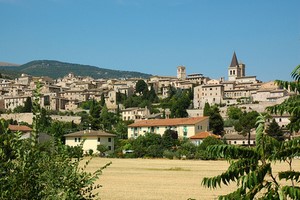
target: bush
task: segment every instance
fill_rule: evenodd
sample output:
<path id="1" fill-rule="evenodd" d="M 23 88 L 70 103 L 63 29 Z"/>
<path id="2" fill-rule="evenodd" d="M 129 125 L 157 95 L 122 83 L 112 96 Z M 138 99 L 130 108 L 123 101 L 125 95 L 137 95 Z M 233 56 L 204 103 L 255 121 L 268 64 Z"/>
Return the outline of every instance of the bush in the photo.
<path id="1" fill-rule="evenodd" d="M 72 158 L 76 158 L 79 159 L 83 157 L 83 150 L 81 146 L 66 146 L 67 155 Z"/>
<path id="2" fill-rule="evenodd" d="M 93 149 L 89 149 L 88 151 L 88 155 L 91 156 L 93 155 Z"/>
<path id="3" fill-rule="evenodd" d="M 99 144 L 101 145 L 97 145 L 97 149 L 99 152 L 101 157 L 105 156 L 105 152 L 109 151 L 108 150 L 108 147 L 105 145 Z"/>
<path id="4" fill-rule="evenodd" d="M 212 145 L 217 145 L 224 144 L 224 142 L 219 139 L 215 138 L 211 136 L 210 136 L 206 138 L 205 138 L 202 143 L 198 146 L 197 151 L 195 157 L 196 159 L 209 160 L 215 160 L 216 158 L 216 157 L 209 154 L 207 150 L 208 147 Z"/>
<path id="5" fill-rule="evenodd" d="M 163 157 L 165 158 L 172 159 L 179 158 L 179 156 L 178 152 L 171 151 L 169 150 L 165 150 L 163 153 Z"/>
<path id="6" fill-rule="evenodd" d="M 159 158 L 160 156 L 160 159 L 163 155 L 163 149 L 161 145 L 150 145 L 147 149 L 146 156 L 148 157 L 155 158 Z"/>

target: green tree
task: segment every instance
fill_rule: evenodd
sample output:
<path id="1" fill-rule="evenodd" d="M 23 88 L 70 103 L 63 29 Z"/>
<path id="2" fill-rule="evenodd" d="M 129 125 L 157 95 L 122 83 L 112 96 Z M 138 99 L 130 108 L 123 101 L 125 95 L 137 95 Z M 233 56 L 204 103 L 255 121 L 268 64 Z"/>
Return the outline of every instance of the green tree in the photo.
<path id="1" fill-rule="evenodd" d="M 163 147 L 167 149 L 172 149 L 170 148 L 174 147 L 179 144 L 178 137 L 178 133 L 176 131 L 169 129 L 167 129 L 162 136 L 162 143 Z"/>
<path id="2" fill-rule="evenodd" d="M 203 116 L 210 116 L 211 112 L 210 104 L 207 102 L 206 101 L 203 112 Z"/>
<path id="3" fill-rule="evenodd" d="M 300 137 L 295 138 L 288 141 L 278 141 L 265 132 L 265 117 L 260 115 L 257 122 L 255 148 L 230 145 L 215 145 L 208 148 L 209 152 L 213 155 L 228 160 L 230 165 L 227 171 L 215 177 L 207 177 L 203 179 L 202 184 L 207 187 L 212 188 L 221 187 L 222 184 L 228 185 L 232 182 L 238 182 L 238 189 L 230 194 L 220 196 L 219 199 L 254 199 L 255 197 L 263 199 L 299 199 L 300 193 L 299 183 L 300 181 L 300 172 L 293 169 L 292 161 L 296 157 L 300 156 Z M 300 98 L 299 94 L 300 90 L 299 84 L 300 76 L 300 66 L 299 64 L 292 73 L 292 77 L 296 80 L 293 82 L 277 81 L 279 84 L 296 91 L 296 95 L 290 97 L 281 104 L 268 108 L 268 110 L 274 113 L 278 112 L 281 113 L 288 112 L 294 117 L 299 117 Z M 289 169 L 286 171 L 273 172 L 272 168 L 272 164 L 276 162 L 285 162 L 289 165 Z M 299 121 L 295 120 L 290 127 L 292 131 L 298 130 L 299 125 Z M 285 182 L 278 182 L 281 180 L 285 180 Z"/>
<path id="4" fill-rule="evenodd" d="M 145 98 L 149 100 L 150 102 L 155 103 L 153 102 L 158 102 L 159 100 L 159 99 L 155 91 L 153 86 L 151 84 L 151 88 L 149 92 L 148 93 L 148 94 Z"/>
<path id="5" fill-rule="evenodd" d="M 60 143 L 40 144 L 37 141 L 40 129 L 39 125 L 40 113 L 39 101 L 40 97 L 40 83 L 34 92 L 33 111 L 34 116 L 33 121 L 33 131 L 30 139 L 21 139 L 21 133 L 8 133 L 6 126 L 1 129 L 5 130 L 0 136 L 0 143 L 5 144 L 5 148 L 10 152 L 4 151 L 1 144 L 0 157 L 0 199 L 79 199 L 92 199 L 98 194 L 93 191 L 101 185 L 93 185 L 94 181 L 98 178 L 102 171 L 107 165 L 98 169 L 93 173 L 84 172 L 89 160 L 82 169 L 81 165 L 82 159 L 73 159 L 70 155 L 67 146 Z"/>
<path id="6" fill-rule="evenodd" d="M 40 129 L 38 130 L 42 131 L 47 132 L 49 127 L 50 127 L 51 123 L 51 117 L 50 117 L 48 112 L 45 108 L 41 108 L 40 111 L 39 117 L 38 121 Z"/>
<path id="7" fill-rule="evenodd" d="M 231 107 L 228 107 L 227 112 L 227 116 L 228 114 L 229 119 L 238 120 L 243 113 L 241 109 L 237 107 L 233 106 L 229 106 Z"/>
<path id="8" fill-rule="evenodd" d="M 121 104 L 119 103 L 124 104 L 124 102 L 127 98 L 127 95 L 120 92 L 117 92 L 116 95 L 116 100 L 117 104 Z"/>
<path id="9" fill-rule="evenodd" d="M 138 80 L 136 84 L 135 89 L 137 93 L 142 94 L 146 91 L 148 91 L 148 87 L 147 83 L 143 80 Z"/>
<path id="10" fill-rule="evenodd" d="M 189 159 L 194 159 L 195 157 L 196 152 L 197 148 L 196 145 L 188 140 L 183 140 L 181 143 L 179 148 L 177 152 L 178 152 L 180 158 L 181 157 L 185 157 Z"/>
<path id="11" fill-rule="evenodd" d="M 23 112 L 28 113 L 32 112 L 32 102 L 31 97 L 27 97 L 25 103 L 24 104 L 24 108 Z"/>
<path id="12" fill-rule="evenodd" d="M 256 120 L 259 115 L 259 113 L 255 111 L 250 111 L 252 112 L 245 112 L 242 114 L 237 122 L 234 127 L 236 131 L 243 135 L 247 135 L 248 137 L 248 144 L 250 147 L 250 138 L 252 129 L 256 128 Z"/>
<path id="13" fill-rule="evenodd" d="M 180 91 L 176 93 L 177 94 L 173 96 L 171 100 L 171 117 L 174 118 L 180 118 L 187 117 L 188 115 L 186 110 L 190 105 L 191 102 L 189 98 L 188 92 L 184 91 Z"/>
<path id="14" fill-rule="evenodd" d="M 300 155 L 300 138 L 284 142 L 280 142 L 269 136 L 264 132 L 265 128 L 264 126 L 265 120 L 263 116 L 260 116 L 258 122 L 258 126 L 256 130 L 256 144 L 255 148 L 231 145 L 217 145 L 209 146 L 208 150 L 211 155 L 220 158 L 225 158 L 229 163 L 228 169 L 220 175 L 213 177 L 207 177 L 202 180 L 202 185 L 214 189 L 223 185 L 227 185 L 233 182 L 237 182 L 237 190 L 229 194 L 220 196 L 219 199 L 254 199 L 257 197 L 263 197 L 263 199 L 287 199 L 288 197 L 292 199 L 298 199 L 300 193 L 300 189 L 294 183 L 299 182 L 300 172 L 293 171 L 291 158 L 293 158 Z M 272 170 L 272 163 L 277 161 L 284 161 L 288 163 L 290 168 L 288 171 L 282 171 L 277 173 Z M 279 181 L 285 179 L 286 179 L 288 185 L 281 185 Z"/>
<path id="15" fill-rule="evenodd" d="M 101 95 L 100 105 L 102 108 L 105 104 L 105 97 L 103 92 Z"/>
<path id="16" fill-rule="evenodd" d="M 24 110 L 24 106 L 18 105 L 20 106 L 15 107 L 13 110 L 14 113 L 22 113 Z"/>
<path id="17" fill-rule="evenodd" d="M 210 110 L 209 121 L 209 126 L 210 130 L 212 130 L 214 134 L 222 135 L 224 131 L 224 121 L 217 106 L 212 106 Z"/>
<path id="18" fill-rule="evenodd" d="M 112 131 L 114 126 L 116 125 L 119 120 L 119 118 L 115 113 L 109 112 L 106 106 L 104 106 L 101 111 L 100 118 L 100 129 L 111 132 Z"/>
<path id="19" fill-rule="evenodd" d="M 161 135 L 152 133 L 145 133 L 145 135 L 141 135 L 139 136 L 135 139 L 131 141 L 132 149 L 133 147 L 135 157 L 162 157 L 163 152 Z"/>
<path id="20" fill-rule="evenodd" d="M 202 141 L 202 143 L 198 146 L 197 150 L 196 157 L 205 160 L 210 160 L 215 159 L 217 158 L 210 155 L 207 149 L 210 146 L 214 145 L 218 145 L 225 144 L 221 140 L 212 136 L 210 136 L 206 138 Z"/>
<path id="21" fill-rule="evenodd" d="M 300 129 L 300 78 L 300 65 L 299 65 L 292 71 L 291 76 L 294 80 L 295 81 L 287 81 L 277 80 L 275 81 L 279 86 L 290 90 L 296 93 L 287 99 L 282 103 L 272 107 L 268 107 L 267 109 L 269 112 L 282 115 L 283 113 L 287 113 L 291 115 L 290 122 L 288 125 L 290 132 L 298 132 Z"/>
<path id="22" fill-rule="evenodd" d="M 91 129 L 95 130 L 99 130 L 100 128 L 100 118 L 101 108 L 100 103 L 95 101 L 94 99 L 93 102 L 91 105 L 89 114 L 90 114 L 89 120 L 90 126 Z"/>
<path id="23" fill-rule="evenodd" d="M 103 156 L 101 157 L 105 156 L 105 152 L 107 152 L 109 150 L 107 146 L 102 144 L 98 145 L 97 144 L 97 149 L 100 153 L 100 156 Z"/>
<path id="24" fill-rule="evenodd" d="M 120 120 L 119 121 L 116 125 L 114 129 L 114 133 L 118 136 L 119 139 L 127 139 L 127 125 L 124 121 Z"/>
<path id="25" fill-rule="evenodd" d="M 266 133 L 270 136 L 280 141 L 284 140 L 283 133 L 283 132 L 278 124 L 275 120 L 274 118 L 271 123 L 269 125 L 266 130 Z"/>

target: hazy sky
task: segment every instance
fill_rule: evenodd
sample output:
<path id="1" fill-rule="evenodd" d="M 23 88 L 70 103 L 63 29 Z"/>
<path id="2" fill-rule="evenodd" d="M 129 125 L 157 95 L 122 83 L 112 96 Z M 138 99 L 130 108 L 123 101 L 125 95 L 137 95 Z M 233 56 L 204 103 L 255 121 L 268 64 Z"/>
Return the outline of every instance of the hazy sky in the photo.
<path id="1" fill-rule="evenodd" d="M 87 64 L 105 68 L 145 72 L 156 75 L 176 75 L 176 66 L 185 65 L 188 73 L 200 73 L 212 78 L 227 77 L 227 69 L 230 64 L 233 52 L 235 51 L 239 60 L 246 64 L 246 75 L 256 75 L 258 79 L 265 81 L 277 79 L 290 79 L 290 73 L 294 67 L 300 64 L 300 0 L 0 0 L 0 61 L 22 64 L 36 59 L 48 59 L 83 64 Z"/>

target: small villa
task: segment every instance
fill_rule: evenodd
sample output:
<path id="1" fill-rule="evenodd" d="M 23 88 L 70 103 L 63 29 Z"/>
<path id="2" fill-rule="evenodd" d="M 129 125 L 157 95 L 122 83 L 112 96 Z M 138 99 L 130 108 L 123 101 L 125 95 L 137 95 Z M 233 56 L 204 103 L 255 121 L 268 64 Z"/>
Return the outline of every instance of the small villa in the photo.
<path id="1" fill-rule="evenodd" d="M 98 153 L 97 146 L 101 144 L 107 146 L 109 151 L 108 152 L 112 153 L 114 150 L 114 139 L 116 135 L 105 132 L 101 130 L 96 130 L 98 131 L 92 130 L 83 130 L 85 131 L 80 131 L 64 135 L 65 137 L 65 144 L 69 146 L 79 146 L 84 139 L 85 141 L 83 144 L 83 151 L 86 152 L 93 150 L 93 153 Z"/>
<path id="2" fill-rule="evenodd" d="M 218 139 L 222 138 L 218 135 L 214 134 L 210 132 L 205 131 L 203 132 L 198 133 L 193 136 L 192 136 L 188 139 L 192 140 L 190 141 L 196 145 L 200 145 L 203 141 L 205 138 L 209 137 L 213 137 Z"/>
<path id="3" fill-rule="evenodd" d="M 172 130 L 177 131 L 179 137 L 184 138 L 188 138 L 194 135 L 195 135 L 195 133 L 204 131 L 208 131 L 209 125 L 209 118 L 207 117 L 192 117 L 190 118 L 179 118 L 163 119 L 141 120 L 129 125 L 128 128 L 128 138 L 135 138 L 148 132 L 163 135 L 165 131 L 169 129 Z"/>

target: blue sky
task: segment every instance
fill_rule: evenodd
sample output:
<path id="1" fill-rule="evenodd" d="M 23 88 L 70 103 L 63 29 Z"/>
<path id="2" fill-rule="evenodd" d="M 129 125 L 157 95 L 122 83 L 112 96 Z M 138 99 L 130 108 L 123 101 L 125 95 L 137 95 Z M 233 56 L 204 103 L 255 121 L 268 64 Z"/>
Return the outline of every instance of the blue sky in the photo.
<path id="1" fill-rule="evenodd" d="M 169 0 L 0 0 L 0 61 L 22 64 L 36 59 L 48 59 L 83 64 L 87 64 L 105 68 L 143 72 L 158 75 L 176 75 L 176 66 L 185 65 L 188 73 L 200 73 L 212 78 L 227 77 L 227 68 L 230 64 L 232 55 L 235 50 L 239 60 L 246 64 L 246 75 L 256 75 L 258 79 L 265 81 L 277 79 L 290 80 L 290 73 L 294 67 L 300 64 L 300 17 L 299 12 L 300 4 L 299 0 Z"/>

